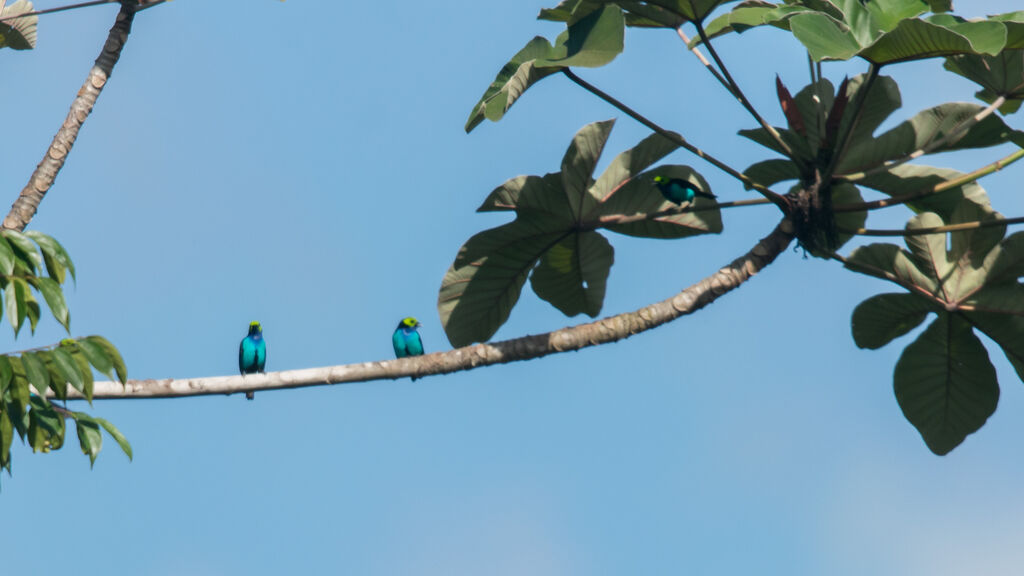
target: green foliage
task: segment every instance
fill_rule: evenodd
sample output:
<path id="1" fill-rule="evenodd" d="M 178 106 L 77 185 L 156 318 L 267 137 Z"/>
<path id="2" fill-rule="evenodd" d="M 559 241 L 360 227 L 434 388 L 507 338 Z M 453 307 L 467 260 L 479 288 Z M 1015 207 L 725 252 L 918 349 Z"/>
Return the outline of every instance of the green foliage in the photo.
<path id="1" fill-rule="evenodd" d="M 846 260 L 846 267 L 900 284 L 909 293 L 880 295 L 864 301 L 853 313 L 853 338 L 859 347 L 877 349 L 919 327 L 931 313 L 938 317 L 904 350 L 893 379 L 900 406 L 934 452 L 945 454 L 983 424 L 998 402 L 998 382 L 976 331 L 995 341 L 1024 380 L 1024 286 L 1024 234 L 1003 238 L 1005 230 L 975 174 L 915 163 L 927 155 L 1013 143 L 1024 148 L 1024 136 L 982 105 L 950 102 L 920 111 L 885 130 L 880 129 L 902 105 L 897 81 L 877 72 L 884 65 L 944 56 L 947 69 L 979 84 L 978 97 L 1006 114 L 1017 111 L 1024 98 L 1024 10 L 970 21 L 951 14 L 951 0 L 745 0 L 704 26 L 707 39 L 766 25 L 791 32 L 816 62 L 862 58 L 871 64 L 867 72 L 834 86 L 812 67 L 812 81 L 793 97 L 779 79 L 776 88 L 787 126 L 744 130 L 739 133 L 783 156 L 755 162 L 745 170 L 747 190 L 792 181 L 784 210 L 805 250 L 826 259 L 866 226 L 869 209 L 901 203 L 917 214 L 908 225 L 907 251 L 893 244 L 873 244 L 856 249 Z M 686 166 L 649 167 L 674 149 L 674 143 L 654 135 L 618 157 L 596 181 L 590 178 L 612 124 L 607 122 L 588 125 L 577 134 L 558 173 L 513 178 L 492 192 L 479 211 L 515 211 L 514 222 L 474 235 L 462 248 L 442 284 L 438 306 L 449 339 L 455 346 L 488 339 L 506 321 L 528 277 L 535 292 L 567 315 L 599 314 L 614 253 L 598 229 L 651 238 L 676 238 L 722 230 L 718 211 L 675 211 L 653 192 L 653 175 L 681 178 L 706 191 L 705 179 Z M 570 66 L 602 66 L 623 50 L 622 31 L 625 26 L 674 29 L 689 22 L 699 25 L 726 1 L 703 0 L 565 0 L 540 13 L 539 19 L 566 23 L 567 29 L 553 44 L 536 37 L 504 67 L 470 115 L 467 132 L 485 119 L 498 120 L 530 85 Z M 944 224 L 960 225 L 947 248 L 944 234 L 928 233 Z M 863 192 L 888 194 L 892 201 L 864 203 Z M 594 93 L 637 119 L 637 115 L 594 89 Z M 691 48 L 705 41 L 697 34 Z"/>
<path id="2" fill-rule="evenodd" d="M 495 121 L 499 120 L 526 89 L 541 79 L 570 66 L 599 67 L 611 61 L 623 48 L 624 21 L 622 11 L 616 6 L 610 4 L 597 10 L 590 11 L 580 19 L 572 21 L 565 32 L 559 35 L 553 46 L 541 37 L 535 37 L 506 64 L 471 113 L 465 128 L 468 133 L 486 118 Z"/>
<path id="3" fill-rule="evenodd" d="M 625 13 L 625 22 L 628 26 L 649 28 L 656 27 L 679 28 L 683 23 L 704 20 L 716 7 L 736 0 L 657 0 L 644 2 L 625 0 L 563 0 L 556 8 L 541 10 L 538 19 L 571 23 L 593 12 L 609 5 L 618 5 Z"/>
<path id="4" fill-rule="evenodd" d="M 994 56 L 982 55 L 957 55 L 946 59 L 945 68 L 978 84 L 983 88 L 975 94 L 979 99 L 990 104 L 1000 97 L 1006 98 L 1006 102 L 1000 107 L 1000 111 L 1005 114 L 1014 113 L 1019 109 L 1024 98 L 1024 48 L 1005 51 Z M 1020 43 L 1024 47 L 1024 22 L 1018 25 L 1020 32 Z M 1024 11 L 1020 16 L 1024 20 Z"/>
<path id="5" fill-rule="evenodd" d="M 37 27 L 38 17 L 34 15 L 0 21 L 0 48 L 8 47 L 17 50 L 23 50 L 35 48 L 37 36 Z M 0 11 L 0 18 L 16 17 L 20 14 L 25 14 L 33 11 L 33 6 L 31 2 L 24 0 L 19 0 L 7 5 Z"/>
<path id="6" fill-rule="evenodd" d="M 478 233 L 463 245 L 443 282 L 437 304 L 447 336 L 454 346 L 488 340 L 507 319 L 528 276 L 535 293 L 569 316 L 584 313 L 595 318 L 602 308 L 606 282 L 615 256 L 612 247 L 596 230 L 603 228 L 629 235 L 653 238 L 678 238 L 722 231 L 718 208 L 682 213 L 662 197 L 652 182 L 659 175 L 688 179 L 699 191 L 710 192 L 707 182 L 688 166 L 665 166 L 645 171 L 678 146 L 660 135 L 653 135 L 616 157 L 596 181 L 592 176 L 613 124 L 613 120 L 587 125 L 576 134 L 563 159 L 561 172 L 539 176 L 521 176 L 505 182 L 488 196 L 479 211 L 515 211 L 516 219 L 511 223 Z M 698 198 L 694 205 L 710 209 L 710 201 Z"/>
<path id="7" fill-rule="evenodd" d="M 952 8 L 949 1 L 897 0 L 873 0 L 866 2 L 855 0 L 803 0 L 779 5 L 761 1 L 745 2 L 710 23 L 707 32 L 710 37 L 766 25 L 790 31 L 805 47 L 813 60 L 846 60 L 857 56 L 879 65 L 944 56 L 966 54 L 994 56 L 1007 47 L 1011 29 L 1017 25 L 1016 21 L 994 17 L 987 20 L 969 21 L 947 14 L 937 13 L 921 18 L 927 12 L 945 12 Z M 694 39 L 692 45 L 699 45 L 699 39 Z"/>
<path id="8" fill-rule="evenodd" d="M 132 450 L 123 435 L 110 422 L 56 405 L 49 399 L 66 400 L 69 396 L 69 387 L 91 404 L 94 388 L 93 369 L 123 383 L 127 380 L 125 363 L 117 349 L 102 336 L 89 336 L 80 338 L 68 338 L 55 345 L 0 356 L 0 468 L 11 471 L 11 447 L 15 433 L 36 452 L 47 452 L 60 449 L 65 443 L 65 419 L 74 419 L 81 449 L 93 463 L 102 446 L 99 428 L 107 431 L 130 457 Z M 65 329 L 69 329 L 70 318 L 62 287 L 66 279 L 75 277 L 75 267 L 62 245 L 53 238 L 35 231 L 23 233 L 4 229 L 0 234 L 0 288 L 3 292 L 3 310 L 17 335 L 27 319 L 34 330 L 42 312 L 34 294 L 41 294 L 53 316 Z"/>
<path id="9" fill-rule="evenodd" d="M 1005 226 L 996 225 L 950 233 L 948 246 L 946 234 L 926 234 L 906 236 L 907 251 L 891 244 L 873 244 L 856 249 L 847 260 L 847 268 L 893 281 L 907 288 L 910 294 L 883 294 L 866 300 L 855 309 L 852 321 L 855 342 L 862 348 L 876 349 L 917 327 L 930 312 L 936 314 L 936 320 L 902 353 L 894 375 L 895 393 L 904 413 L 934 453 L 945 454 L 961 443 L 967 435 L 979 429 L 996 408 L 999 392 L 995 371 L 974 331 L 982 331 L 1002 349 L 1024 380 L 1024 362 L 1024 287 L 1017 279 L 1024 275 L 1024 233 L 1017 233 L 1004 240 Z M 987 207 L 964 201 L 947 221 L 931 211 L 919 214 L 908 223 L 907 232 L 924 231 L 948 223 L 997 223 L 1002 218 Z"/>

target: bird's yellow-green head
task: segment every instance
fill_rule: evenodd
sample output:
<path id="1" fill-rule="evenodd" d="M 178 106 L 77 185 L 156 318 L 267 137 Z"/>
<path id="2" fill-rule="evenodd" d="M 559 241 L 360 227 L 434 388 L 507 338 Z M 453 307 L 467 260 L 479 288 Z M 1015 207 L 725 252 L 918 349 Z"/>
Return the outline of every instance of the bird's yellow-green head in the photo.
<path id="1" fill-rule="evenodd" d="M 663 176 L 658 175 L 653 178 L 653 181 L 658 184 L 664 184 L 668 182 L 668 179 Z"/>
<path id="2" fill-rule="evenodd" d="M 252 321 L 249 326 L 249 335 L 259 334 L 263 333 L 262 332 L 262 328 L 260 322 L 256 321 Z"/>
<path id="3" fill-rule="evenodd" d="M 416 318 L 412 317 L 407 317 L 402 319 L 400 323 L 400 327 L 415 328 L 419 327 L 421 325 Z"/>

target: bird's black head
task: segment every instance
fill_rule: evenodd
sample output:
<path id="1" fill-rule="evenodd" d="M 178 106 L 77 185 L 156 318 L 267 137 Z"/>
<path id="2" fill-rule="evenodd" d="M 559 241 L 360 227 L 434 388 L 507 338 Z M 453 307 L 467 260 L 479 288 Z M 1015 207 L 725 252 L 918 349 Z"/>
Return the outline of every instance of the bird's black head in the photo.
<path id="1" fill-rule="evenodd" d="M 256 321 L 252 321 L 249 326 L 249 330 L 248 334 L 251 336 L 258 335 L 262 335 L 262 328 L 260 322 Z"/>

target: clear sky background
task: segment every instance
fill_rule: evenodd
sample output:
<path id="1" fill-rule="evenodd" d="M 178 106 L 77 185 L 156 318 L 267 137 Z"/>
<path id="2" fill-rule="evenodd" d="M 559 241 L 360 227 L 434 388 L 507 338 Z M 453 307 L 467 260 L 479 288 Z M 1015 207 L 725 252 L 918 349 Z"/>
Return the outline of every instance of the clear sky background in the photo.
<path id="1" fill-rule="evenodd" d="M 3 477 L 0 508 L 4 574 L 210 575 L 317 574 L 499 575 L 740 574 L 922 576 L 1019 574 L 1024 562 L 1023 436 L 1024 389 L 1000 351 L 990 348 L 1002 386 L 999 408 L 985 427 L 945 458 L 933 455 L 903 416 L 892 393 L 892 371 L 908 336 L 877 352 L 858 350 L 850 337 L 850 312 L 862 299 L 899 288 L 789 250 L 762 274 L 701 312 L 614 345 L 440 377 L 259 393 L 252 403 L 241 397 L 97 401 L 92 411 L 115 422 L 134 444 L 133 463 L 109 439 L 92 472 L 74 437 L 58 454 L 38 455 L 16 443 L 13 478 Z M 69 287 L 73 335 L 103 334 L 121 349 L 133 379 L 235 374 L 238 343 L 251 319 L 263 322 L 272 371 L 391 358 L 390 334 L 401 317 L 418 316 L 428 352 L 449 349 L 435 309 L 438 287 L 461 242 L 510 215 L 473 213 L 488 192 L 512 176 L 556 171 L 572 135 L 585 124 L 622 115 L 557 75 L 532 88 L 503 121 L 463 133 L 467 114 L 504 63 L 535 34 L 553 38 L 562 26 L 533 20 L 539 10 L 556 2 L 303 2 L 179 0 L 139 13 L 125 52 L 54 188 L 30 226 L 58 237 L 78 265 L 77 288 Z M 117 9 L 114 5 L 41 17 L 38 50 L 2 53 L 4 150 L 0 162 L 0 190 L 12 201 L 41 157 L 107 35 Z M 669 31 L 627 31 L 625 53 L 609 66 L 579 74 L 741 169 L 771 153 L 734 135 L 753 122 Z M 777 223 L 772 207 L 726 210 L 724 234 L 670 242 L 608 235 L 616 250 L 603 315 L 629 311 L 673 294 L 745 252 Z M 721 53 L 755 104 L 776 124 L 783 122 L 772 85 L 777 72 L 794 93 L 807 82 L 806 59 L 795 39 L 766 28 L 719 41 Z M 974 88 L 930 61 L 885 70 L 899 79 L 905 105 L 887 125 L 947 99 L 971 100 Z M 497 339 L 537 333 L 586 320 L 566 318 L 527 289 Z M 981 182 L 1004 215 L 1024 215 L 1020 164 Z M 751 198 L 736 182 L 682 151 L 665 160 L 698 168 L 723 200 Z M 64 334 L 50 316 L 33 336 L 0 329 L 0 350 L 15 350 L 52 343 Z M 601 164 L 647 135 L 644 127 L 620 117 Z M 1010 151 L 1004 149 L 943 158 L 952 167 L 970 170 Z M 960 2 L 967 16 L 1014 10 L 1019 1 Z M 832 80 L 865 70 L 856 62 L 825 66 Z M 872 218 L 873 227 L 902 227 L 907 211 Z"/>

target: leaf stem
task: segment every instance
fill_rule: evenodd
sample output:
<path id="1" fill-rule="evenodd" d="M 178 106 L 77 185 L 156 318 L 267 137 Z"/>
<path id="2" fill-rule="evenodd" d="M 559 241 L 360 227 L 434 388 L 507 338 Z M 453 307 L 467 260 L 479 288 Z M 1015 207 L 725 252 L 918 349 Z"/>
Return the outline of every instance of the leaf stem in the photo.
<path id="1" fill-rule="evenodd" d="M 692 204 L 677 206 L 664 210 L 648 213 L 639 213 L 627 215 L 622 214 L 603 216 L 599 218 L 597 223 L 599 227 L 632 223 L 641 221 L 652 220 L 665 217 L 694 212 L 698 212 L 735 207 L 742 207 L 767 204 L 771 201 L 763 197 L 753 199 L 710 204 L 696 205 Z"/>
<path id="2" fill-rule="evenodd" d="M 779 146 L 787 157 L 794 159 L 794 154 L 791 148 L 781 137 L 777 130 L 763 119 L 746 97 L 742 90 L 733 78 L 724 63 L 718 55 L 705 31 L 701 21 L 697 20 L 693 22 L 702 41 L 721 73 L 715 75 L 724 86 L 768 133 Z M 709 70 L 715 72 L 708 61 L 699 53 L 699 48 L 695 46 L 691 51 L 696 54 Z M 680 28 L 676 30 L 682 39 L 686 40 L 686 36 L 682 33 Z M 724 75 L 724 83 L 722 77 Z"/>
<path id="3" fill-rule="evenodd" d="M 933 141 L 918 149 L 898 159 L 887 161 L 866 171 L 845 175 L 837 175 L 836 179 L 840 178 L 847 182 L 855 182 L 886 171 L 930 153 L 963 136 L 966 132 L 991 115 L 1001 106 L 1005 103 L 1005 96 L 999 96 L 991 105 L 980 111 L 975 115 L 960 122 L 954 129 L 938 140 Z"/>
<path id="4" fill-rule="evenodd" d="M 652 130 L 701 158 L 757 191 L 784 211 L 788 211 L 788 203 L 785 198 L 734 169 L 691 144 L 679 134 L 665 129 L 635 111 L 618 100 L 582 79 L 568 68 L 562 68 L 562 73 L 576 84 L 589 91 Z"/>
<path id="5" fill-rule="evenodd" d="M 972 172 L 950 180 L 945 181 L 934 186 L 917 192 L 874 201 L 852 204 L 837 205 L 834 209 L 835 213 L 844 212 L 851 212 L 883 208 L 902 204 L 959 187 L 979 179 L 1000 170 L 1024 157 L 1024 148 L 1018 150 L 999 160 Z"/>
<path id="6" fill-rule="evenodd" d="M 1015 217 L 1015 218 L 974 221 L 933 227 L 914 229 L 884 230 L 859 228 L 855 229 L 842 227 L 837 228 L 840 232 L 864 236 L 914 236 L 936 234 L 1007 225 L 1024 223 L 1024 217 Z"/>

